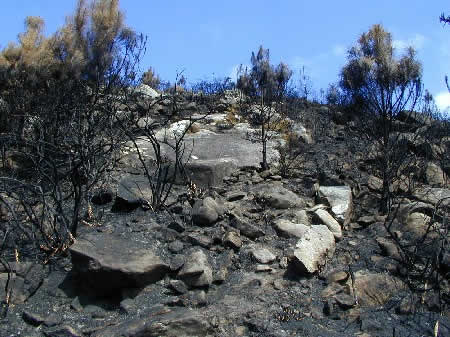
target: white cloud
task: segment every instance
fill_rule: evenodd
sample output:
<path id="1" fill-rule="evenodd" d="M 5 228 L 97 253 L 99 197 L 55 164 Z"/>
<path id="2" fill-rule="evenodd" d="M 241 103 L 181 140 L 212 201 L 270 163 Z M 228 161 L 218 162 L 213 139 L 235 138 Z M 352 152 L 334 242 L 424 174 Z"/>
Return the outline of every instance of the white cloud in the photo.
<path id="1" fill-rule="evenodd" d="M 332 51 L 335 56 L 341 56 L 345 55 L 346 51 L 346 48 L 342 45 L 336 45 L 334 46 Z"/>
<path id="2" fill-rule="evenodd" d="M 450 108 L 450 94 L 448 91 L 444 91 L 435 95 L 435 100 L 436 104 L 441 111 L 448 110 L 446 109 Z"/>
<path id="3" fill-rule="evenodd" d="M 417 50 L 418 50 L 422 49 L 426 41 L 426 38 L 421 34 L 415 34 L 414 37 L 410 38 L 406 40 L 394 40 L 393 43 L 394 48 L 396 48 L 400 50 L 403 50 L 411 46 L 412 47 Z"/>

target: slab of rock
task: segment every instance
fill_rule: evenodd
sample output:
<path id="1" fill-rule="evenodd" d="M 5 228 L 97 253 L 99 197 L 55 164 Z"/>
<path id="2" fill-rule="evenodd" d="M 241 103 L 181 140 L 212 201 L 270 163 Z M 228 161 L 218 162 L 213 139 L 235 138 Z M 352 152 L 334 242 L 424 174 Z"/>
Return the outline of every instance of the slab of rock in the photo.
<path id="1" fill-rule="evenodd" d="M 294 223 L 288 220 L 284 219 L 279 219 L 274 222 L 274 227 L 277 233 L 280 237 L 290 238 L 294 237 L 299 238 L 301 238 L 309 229 L 311 227 L 301 223 Z"/>
<path id="2" fill-rule="evenodd" d="M 280 185 L 276 184 L 263 184 L 259 185 L 252 189 L 252 192 L 258 200 L 262 201 L 270 207 L 278 209 L 301 208 L 305 206 L 305 201 L 293 192 L 287 189 Z"/>
<path id="3" fill-rule="evenodd" d="M 71 253 L 73 269 L 80 277 L 80 281 L 82 286 L 93 291 L 97 295 L 102 296 L 117 292 L 124 288 L 142 287 L 155 282 L 163 278 L 169 270 L 169 266 L 165 263 L 150 249 L 137 242 L 106 234 L 89 234 L 82 238 L 77 239 L 73 245 L 69 248 Z"/>
<path id="4" fill-rule="evenodd" d="M 320 186 L 317 194 L 319 202 L 328 204 L 331 208 L 331 212 L 338 222 L 343 225 L 347 225 L 351 219 L 353 207 L 352 198 L 352 192 L 350 187 L 346 186 Z"/>
<path id="5" fill-rule="evenodd" d="M 140 84 L 140 85 L 136 87 L 135 92 L 136 93 L 144 97 L 144 98 L 148 98 L 152 99 L 157 98 L 161 96 L 156 90 L 145 84 Z"/>
<path id="6" fill-rule="evenodd" d="M 276 256 L 266 248 L 256 248 L 251 250 L 251 254 L 255 260 L 259 263 L 264 264 L 268 264 L 272 262 L 276 259 Z"/>
<path id="7" fill-rule="evenodd" d="M 333 234 L 336 240 L 340 240 L 342 237 L 342 231 L 341 226 L 326 210 L 322 209 L 317 209 L 314 213 L 319 222 L 327 226 L 329 229 Z"/>
<path id="8" fill-rule="evenodd" d="M 197 200 L 193 206 L 191 214 L 193 222 L 198 225 L 202 226 L 206 226 L 214 224 L 218 220 L 219 216 L 224 215 L 224 209 L 222 205 L 221 205 L 215 200 L 211 197 L 207 197 L 202 200 Z"/>
<path id="9" fill-rule="evenodd" d="M 408 233 L 413 235 L 415 238 L 419 239 L 423 237 L 427 232 L 431 219 L 429 216 L 418 212 L 410 213 L 403 224 L 404 231 Z"/>
<path id="10" fill-rule="evenodd" d="M 225 158 L 219 158 L 215 159 L 202 159 L 192 160 L 185 164 L 185 169 L 186 173 L 189 179 L 196 184 L 199 188 L 208 188 L 212 186 L 219 186 L 223 184 L 223 178 L 230 175 L 231 173 L 236 171 L 238 166 L 234 160 Z"/>
<path id="11" fill-rule="evenodd" d="M 324 225 L 310 226 L 310 228 L 297 243 L 294 251 L 293 264 L 300 273 L 310 274 L 316 272 L 321 266 L 325 264 L 327 259 L 333 256 L 335 249 L 335 241 L 333 233 Z"/>
<path id="12" fill-rule="evenodd" d="M 445 182 L 446 182 L 447 178 L 441 167 L 437 165 L 434 163 L 428 163 L 426 168 L 425 171 L 425 178 L 428 184 L 433 186 L 440 187 L 444 186 Z"/>
<path id="13" fill-rule="evenodd" d="M 383 182 L 382 179 L 379 178 L 372 175 L 370 175 L 368 179 L 367 184 L 369 188 L 370 189 L 374 191 L 378 191 L 378 192 L 382 191 L 383 186 Z"/>
<path id="14" fill-rule="evenodd" d="M 41 264 L 28 262 L 20 263 L 13 262 L 9 264 L 11 271 L 8 289 L 10 292 L 10 299 L 9 297 L 10 304 L 20 304 L 24 303 L 38 290 L 46 275 L 46 269 Z M 5 287 L 8 281 L 8 273 L 3 269 L 0 273 L 0 298 L 5 299 Z M 0 269 L 4 268 L 1 265 Z"/>
<path id="15" fill-rule="evenodd" d="M 450 189 L 442 188 L 420 188 L 413 191 L 413 196 L 419 200 L 436 206 L 439 202 L 441 206 L 446 206 L 446 207 L 450 206 Z"/>
<path id="16" fill-rule="evenodd" d="M 224 236 L 222 241 L 224 246 L 227 247 L 229 247 L 235 250 L 239 250 L 242 245 L 242 239 L 240 238 L 240 234 L 235 231 L 228 231 Z"/>
<path id="17" fill-rule="evenodd" d="M 46 337 L 82 337 L 85 335 L 68 325 L 64 325 L 53 328 L 49 329 L 43 332 Z"/>
<path id="18" fill-rule="evenodd" d="M 230 225 L 239 230 L 241 234 L 246 236 L 251 239 L 256 239 L 264 235 L 264 231 L 255 225 L 252 224 L 248 221 L 242 217 L 234 213 L 230 213 L 231 217 Z"/>
<path id="19" fill-rule="evenodd" d="M 405 284 L 398 279 L 387 274 L 370 272 L 366 270 L 360 270 L 354 273 L 355 279 L 354 288 L 360 305 L 363 306 L 375 307 L 382 306 L 393 296 L 405 289 Z"/>
<path id="20" fill-rule="evenodd" d="M 198 311 L 186 308 L 174 309 L 163 308 L 154 314 L 151 313 L 142 317 L 133 319 L 127 320 L 120 324 L 103 329 L 94 333 L 92 337 L 104 337 L 119 336 L 130 337 L 135 336 L 158 337 L 172 337 L 179 336 L 187 337 L 208 336 L 213 335 L 213 329 L 205 315 Z"/>
<path id="21" fill-rule="evenodd" d="M 246 131 L 243 132 L 244 135 L 236 134 L 237 130 L 232 133 L 215 134 L 215 133 L 198 132 L 193 134 L 186 134 L 184 138 L 185 149 L 184 153 L 191 154 L 190 160 L 194 165 L 198 160 L 201 164 L 203 160 L 221 160 L 233 162 L 238 168 L 245 167 L 259 167 L 261 159 L 261 150 L 260 145 L 244 138 Z M 154 158 L 155 156 L 151 144 L 145 140 L 138 140 L 138 146 L 146 157 Z M 163 144 L 161 147 L 161 155 L 173 162 L 175 158 L 175 152 L 168 146 Z M 277 144 L 274 140 L 268 143 L 268 159 L 276 158 L 278 153 L 275 147 Z M 174 125 L 165 133 L 169 137 L 179 129 L 184 130 L 186 124 L 181 123 Z M 164 129 L 162 132 L 158 133 L 158 137 L 164 137 Z"/>
<path id="22" fill-rule="evenodd" d="M 212 269 L 208 261 L 206 254 L 201 250 L 195 250 L 189 254 L 181 270 L 179 271 L 178 276 L 188 285 L 194 287 L 205 287 L 211 285 L 213 278 L 212 273 Z"/>
<path id="23" fill-rule="evenodd" d="M 131 211 L 137 208 L 145 203 L 149 203 L 151 204 L 153 196 L 148 179 L 142 175 L 125 175 L 120 181 L 117 189 L 117 193 L 115 202 L 111 209 L 114 211 Z"/>

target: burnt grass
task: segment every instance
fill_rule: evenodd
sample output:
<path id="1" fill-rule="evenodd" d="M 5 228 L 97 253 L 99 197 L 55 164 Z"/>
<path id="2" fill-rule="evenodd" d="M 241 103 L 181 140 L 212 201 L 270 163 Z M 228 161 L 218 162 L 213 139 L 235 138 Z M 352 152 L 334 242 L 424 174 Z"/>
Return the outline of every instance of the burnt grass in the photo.
<path id="1" fill-rule="evenodd" d="M 8 306 L 5 317 L 0 320 L 0 336 L 47 336 L 46 332 L 56 326 L 67 325 L 77 330 L 84 336 L 89 336 L 102 329 L 136 317 L 144 317 L 167 308 L 186 307 L 201 311 L 215 328 L 214 336 L 376 336 L 398 337 L 415 336 L 434 336 L 435 322 L 439 320 L 439 336 L 450 336 L 450 316 L 448 311 L 448 294 L 428 293 L 410 313 L 399 313 L 399 307 L 405 299 L 421 297 L 408 289 L 400 289 L 381 307 L 343 308 L 322 297 L 321 293 L 328 284 L 326 276 L 334 271 L 367 270 L 376 273 L 386 273 L 402 278 L 399 262 L 383 255 L 376 241 L 377 237 L 387 234 L 382 221 L 363 226 L 356 221 L 363 216 L 377 214 L 377 204 L 381 194 L 360 186 L 367 186 L 368 164 L 363 164 L 364 158 L 355 153 L 359 140 L 352 133 L 348 126 L 335 124 L 329 117 L 326 125 L 315 136 L 315 144 L 307 145 L 302 156 L 302 164 L 291 176 L 282 179 L 283 186 L 303 197 L 314 205 L 314 183 L 331 186 L 348 185 L 353 189 L 354 210 L 351 223 L 343 230 L 343 239 L 337 242 L 335 253 L 319 272 L 309 276 L 299 275 L 290 267 L 282 268 L 275 261 L 270 272 L 255 273 L 255 263 L 244 248 L 251 240 L 243 237 L 244 246 L 233 253 L 225 282 L 215 282 L 208 288 L 195 290 L 186 294 L 176 294 L 167 287 L 168 280 L 176 276 L 175 267 L 165 279 L 142 289 L 130 290 L 126 296 L 122 293 L 106 298 L 99 298 L 79 287 L 79 279 L 72 271 L 71 258 L 68 252 L 55 257 L 43 268 L 42 280 L 33 294 L 22 304 Z M 94 206 L 94 211 L 102 226 L 81 226 L 79 235 L 94 231 L 114 234 L 132 241 L 144 242 L 170 265 L 177 264 L 177 256 L 191 248 L 203 244 L 189 238 L 189 234 L 202 234 L 212 239 L 202 247 L 208 251 L 211 264 L 216 271 L 230 250 L 222 245 L 221 238 L 228 226 L 226 217 L 208 228 L 195 226 L 188 217 L 173 208 L 157 213 L 139 208 L 130 212 L 111 212 L 111 202 L 103 206 Z M 296 240 L 277 237 L 270 221 L 279 215 L 277 211 L 266 207 L 253 200 L 247 200 L 244 206 L 254 217 L 254 221 L 266 234 L 254 241 L 281 254 L 295 245 Z M 214 195 L 222 196 L 229 190 L 246 190 L 245 180 L 249 171 L 257 172 L 255 168 L 242 170 L 236 174 L 237 180 L 212 189 Z M 17 248 L 27 260 L 36 261 L 37 254 L 29 246 Z M 174 241 L 183 242 L 184 250 L 175 253 L 167 248 Z M 182 223 L 186 230 L 181 233 L 169 228 L 174 219 Z M 41 317 L 44 323 L 38 323 L 26 318 L 26 312 Z M 185 194 L 185 187 L 176 187 L 176 193 Z M 10 259 L 14 256 L 12 251 L 5 251 L 4 256 Z M 447 309 L 439 314 L 439 303 Z M 127 169 L 116 172 L 118 178 Z M 233 306 L 237 312 L 229 312 Z M 230 304 L 225 309 L 223 303 Z"/>

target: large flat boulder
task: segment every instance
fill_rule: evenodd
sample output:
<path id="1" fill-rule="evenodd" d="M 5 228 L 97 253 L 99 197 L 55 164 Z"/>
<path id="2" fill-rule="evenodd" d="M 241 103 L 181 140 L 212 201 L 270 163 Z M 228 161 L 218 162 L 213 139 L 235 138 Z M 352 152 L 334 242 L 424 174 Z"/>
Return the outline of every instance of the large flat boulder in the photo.
<path id="1" fill-rule="evenodd" d="M 169 270 L 169 266 L 165 263 L 150 249 L 139 242 L 133 241 L 107 234 L 89 234 L 84 237 L 76 240 L 70 249 L 72 259 L 73 269 L 79 276 L 82 287 L 93 291 L 95 294 L 100 296 L 112 294 L 124 288 L 142 287 L 155 282 L 163 278 Z"/>
<path id="2" fill-rule="evenodd" d="M 346 225 L 350 222 L 352 214 L 353 207 L 352 196 L 352 192 L 350 186 L 320 186 L 317 195 L 319 202 L 328 204 L 331 208 L 331 213 L 340 224 Z"/>
<path id="3" fill-rule="evenodd" d="M 251 166 L 259 168 L 262 157 L 261 152 L 262 148 L 261 144 L 253 142 L 245 138 L 241 134 L 235 133 L 222 133 L 205 132 L 208 130 L 200 130 L 200 132 L 194 133 L 187 133 L 184 138 L 184 152 L 185 156 L 184 160 L 192 164 L 198 161 L 202 164 L 202 161 L 224 159 L 222 160 L 232 161 L 238 168 Z M 154 158 L 153 148 L 150 143 L 144 138 L 140 138 L 136 142 L 146 158 Z M 161 155 L 173 161 L 175 158 L 175 154 L 171 147 L 161 143 Z M 269 162 L 278 157 L 278 152 L 275 150 L 276 142 L 268 142 L 268 156 Z M 167 137 L 171 134 L 179 132 L 180 128 L 186 127 L 184 123 L 179 123 L 166 132 Z M 169 143 L 174 141 L 168 139 Z M 189 153 L 190 157 L 186 157 Z"/>
<path id="4" fill-rule="evenodd" d="M 310 274 L 319 270 L 319 268 L 325 264 L 327 260 L 333 256 L 335 249 L 335 241 L 333 233 L 324 225 L 317 225 L 310 228 L 297 243 L 294 252 L 293 263 L 295 268 L 302 274 Z"/>

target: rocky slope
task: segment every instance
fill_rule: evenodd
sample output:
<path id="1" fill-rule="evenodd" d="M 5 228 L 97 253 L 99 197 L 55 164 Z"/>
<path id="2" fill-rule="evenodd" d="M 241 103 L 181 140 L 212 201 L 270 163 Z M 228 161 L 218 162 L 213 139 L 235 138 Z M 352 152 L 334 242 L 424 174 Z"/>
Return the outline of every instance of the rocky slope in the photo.
<path id="1" fill-rule="evenodd" d="M 295 122 L 298 137 L 309 144 L 298 167 L 286 178 L 280 176 L 275 164 L 277 160 L 276 142 L 269 144 L 273 162 L 271 171 L 258 170 L 260 145 L 250 142 L 246 136 L 252 127 L 246 122 L 239 123 L 240 115 L 232 124 L 229 117 L 237 103 L 236 98 L 230 97 L 220 102 L 223 110 L 198 123 L 197 131 L 186 136 L 187 144 L 194 144 L 187 168 L 197 187 L 191 198 L 183 185 L 174 187 L 173 205 L 165 212 L 153 213 L 144 201 L 152 197 L 131 145 L 116 175 L 118 183 L 93 197 L 95 221 L 86 222 L 68 253 L 45 266 L 29 262 L 11 262 L 14 268 L 9 285 L 12 290 L 8 314 L 0 322 L 0 336 L 425 336 L 433 336 L 439 320 L 438 336 L 450 336 L 448 279 L 443 281 L 442 292 L 413 293 L 407 284 L 402 255 L 388 230 L 411 242 L 421 234 L 438 201 L 450 193 L 442 168 L 434 164 L 424 172 L 424 183 L 412 194 L 406 194 L 401 200 L 397 217 L 391 221 L 376 211 L 381 189 L 380 180 L 361 168 L 366 160 L 351 152 L 351 137 L 346 125 L 338 125 L 327 107 L 313 107 L 314 112 L 328 118 L 324 132 L 316 132 Z M 449 272 L 448 242 L 441 263 L 441 275 Z M 201 107 L 188 101 L 180 103 L 193 114 L 201 112 Z M 1 297 L 9 274 L 0 268 Z M 165 112 L 162 104 L 154 108 L 156 116 Z M 147 149 L 146 156 L 153 156 L 144 140 L 138 145 Z M 181 125 L 172 123 L 173 131 Z M 443 303 L 447 308 L 439 315 Z"/>

